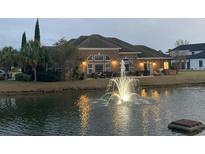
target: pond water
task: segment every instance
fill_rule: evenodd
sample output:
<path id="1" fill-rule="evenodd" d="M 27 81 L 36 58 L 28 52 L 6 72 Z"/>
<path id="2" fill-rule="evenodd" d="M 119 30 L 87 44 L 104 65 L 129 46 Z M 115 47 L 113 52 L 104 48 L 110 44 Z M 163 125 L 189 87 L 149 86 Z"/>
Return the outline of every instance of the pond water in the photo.
<path id="1" fill-rule="evenodd" d="M 50 94 L 32 94 L 12 96 L 0 96 L 0 135 L 133 135 L 137 136 L 146 135 L 182 135 L 182 134 L 170 131 L 167 127 L 168 123 L 174 120 L 185 118 L 202 121 L 205 122 L 205 89 L 204 85 L 199 87 L 186 87 L 152 88 L 142 88 L 137 90 L 142 97 L 150 99 L 151 104 L 140 104 L 134 103 L 120 104 L 107 104 L 104 102 L 97 99 L 104 94 L 104 90 L 88 91 L 71 91 L 62 93 Z M 205 135 L 205 131 L 198 134 L 199 135 Z"/>

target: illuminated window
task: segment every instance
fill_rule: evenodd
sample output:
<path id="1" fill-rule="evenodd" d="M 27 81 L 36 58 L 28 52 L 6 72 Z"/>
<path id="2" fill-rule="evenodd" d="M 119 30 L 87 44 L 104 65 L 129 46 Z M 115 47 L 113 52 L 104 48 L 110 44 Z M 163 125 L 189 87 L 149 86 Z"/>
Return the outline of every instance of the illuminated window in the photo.
<path id="1" fill-rule="evenodd" d="M 164 69 L 169 69 L 169 63 L 168 62 L 164 62 Z"/>

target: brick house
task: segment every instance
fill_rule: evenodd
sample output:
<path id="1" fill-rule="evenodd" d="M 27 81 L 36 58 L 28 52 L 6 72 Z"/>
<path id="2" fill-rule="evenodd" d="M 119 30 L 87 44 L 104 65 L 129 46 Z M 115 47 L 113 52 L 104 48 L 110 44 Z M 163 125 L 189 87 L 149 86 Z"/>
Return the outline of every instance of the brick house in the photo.
<path id="1" fill-rule="evenodd" d="M 118 73 L 120 70 L 120 63 L 122 59 L 125 61 L 126 72 L 148 71 L 152 75 L 154 71 L 158 71 L 161 67 L 161 69 L 169 69 L 170 61 L 170 57 L 159 51 L 149 48 L 145 46 L 135 46 L 116 38 L 106 37 L 99 35 L 91 35 L 89 36 L 80 36 L 79 38 L 70 40 L 69 43 L 79 49 L 82 59 L 80 66 L 82 72 L 84 72 L 87 76 L 93 73 L 104 72 L 114 72 Z"/>

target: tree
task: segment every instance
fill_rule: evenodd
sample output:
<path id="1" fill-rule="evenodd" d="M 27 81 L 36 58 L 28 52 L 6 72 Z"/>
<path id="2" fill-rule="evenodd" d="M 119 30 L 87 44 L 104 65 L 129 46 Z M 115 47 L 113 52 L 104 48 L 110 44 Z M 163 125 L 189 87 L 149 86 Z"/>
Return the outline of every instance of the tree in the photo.
<path id="1" fill-rule="evenodd" d="M 4 47 L 0 52 L 0 65 L 4 68 L 6 73 L 6 78 L 7 76 L 8 71 L 10 71 L 12 66 L 16 65 L 17 64 L 17 60 L 16 58 L 18 53 L 17 50 L 12 47 L 8 46 L 10 47 Z"/>
<path id="2" fill-rule="evenodd" d="M 50 57 L 50 62 L 54 64 L 54 68 L 56 71 L 56 67 L 60 67 L 63 68 L 64 73 L 66 74 L 66 73 L 70 74 L 72 71 L 73 73 L 74 67 L 75 69 L 77 65 L 78 67 L 79 61 L 79 52 L 76 48 L 69 44 L 66 40 L 62 38 L 57 42 L 54 44 L 56 45 L 52 50 L 51 48 L 49 53 Z M 64 77 L 65 79 L 65 76 Z"/>
<path id="3" fill-rule="evenodd" d="M 62 46 L 68 43 L 68 42 L 65 38 L 65 37 L 62 38 L 52 45 L 57 46 Z"/>
<path id="4" fill-rule="evenodd" d="M 35 25 L 35 30 L 34 41 L 38 41 L 40 44 L 40 31 L 38 18 Z"/>
<path id="5" fill-rule="evenodd" d="M 175 47 L 179 47 L 178 46 L 190 44 L 190 41 L 186 40 L 185 40 L 180 39 L 175 42 Z"/>
<path id="6" fill-rule="evenodd" d="M 48 52 L 45 48 L 41 48 L 41 52 L 39 53 L 40 59 L 41 64 L 39 64 L 43 66 L 45 71 L 47 72 L 48 70 L 49 57 L 49 53 Z"/>
<path id="7" fill-rule="evenodd" d="M 27 43 L 26 38 L 26 33 L 24 32 L 22 36 L 22 38 L 21 49 L 24 48 L 24 47 L 26 44 Z"/>
<path id="8" fill-rule="evenodd" d="M 41 61 L 41 52 L 40 43 L 38 41 L 34 41 L 30 40 L 26 45 L 25 47 L 22 51 L 22 56 L 23 56 L 26 63 L 32 67 L 32 70 L 34 74 L 34 81 L 37 81 L 37 69 L 36 69 L 38 65 Z"/>
<path id="9" fill-rule="evenodd" d="M 175 62 L 174 66 L 177 71 L 180 69 L 185 69 L 186 59 L 186 54 L 182 51 L 178 50 L 180 51 L 175 51 L 172 53 L 171 53 L 174 58 Z M 190 44 L 190 41 L 186 40 L 180 40 L 182 39 L 178 40 L 175 42 L 175 47 L 179 47 L 178 46 Z"/>

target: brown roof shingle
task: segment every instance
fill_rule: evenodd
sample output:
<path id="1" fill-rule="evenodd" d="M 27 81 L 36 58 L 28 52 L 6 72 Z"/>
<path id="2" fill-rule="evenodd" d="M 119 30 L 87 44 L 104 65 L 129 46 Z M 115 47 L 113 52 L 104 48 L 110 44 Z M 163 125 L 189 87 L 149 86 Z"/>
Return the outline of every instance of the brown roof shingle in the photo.
<path id="1" fill-rule="evenodd" d="M 119 48 L 119 51 L 122 52 L 139 52 L 138 56 L 142 58 L 145 57 L 169 57 L 169 56 L 160 51 L 158 51 L 156 50 L 143 45 L 133 45 L 117 38 L 111 37 L 104 37 L 100 35 L 96 34 L 92 34 L 94 35 L 85 36 L 81 36 L 75 39 L 72 39 L 68 41 L 69 44 L 74 46 L 78 48 L 116 48 L 114 49 Z"/>
<path id="2" fill-rule="evenodd" d="M 136 51 L 137 49 L 140 53 L 141 51 L 141 54 L 137 55 L 142 58 L 145 57 L 168 57 L 170 56 L 165 54 L 161 51 L 158 51 L 156 50 L 143 45 L 135 45 Z"/>

